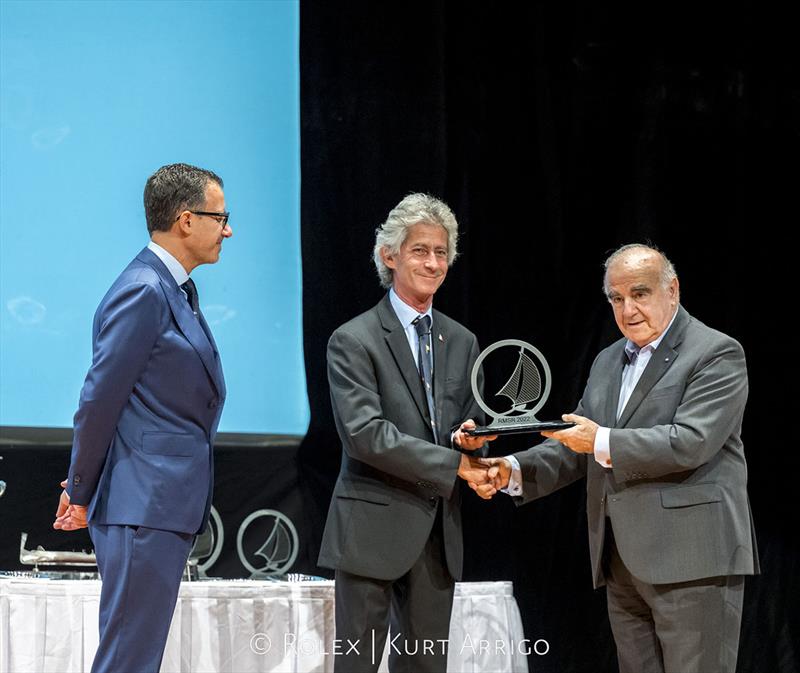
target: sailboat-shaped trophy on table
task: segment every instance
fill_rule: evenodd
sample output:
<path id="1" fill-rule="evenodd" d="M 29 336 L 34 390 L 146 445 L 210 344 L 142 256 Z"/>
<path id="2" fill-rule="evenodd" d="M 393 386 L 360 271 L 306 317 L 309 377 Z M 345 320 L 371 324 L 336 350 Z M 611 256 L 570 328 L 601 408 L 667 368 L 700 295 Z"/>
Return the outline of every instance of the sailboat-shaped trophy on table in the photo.
<path id="1" fill-rule="evenodd" d="M 544 405 L 549 395 L 551 387 L 551 379 L 550 370 L 546 360 L 539 350 L 524 341 L 510 339 L 497 342 L 489 347 L 480 354 L 473 367 L 471 379 L 472 391 L 476 401 L 480 407 L 493 420 L 488 426 L 480 426 L 471 431 L 466 431 L 473 436 L 526 433 L 561 429 L 572 427 L 574 423 L 559 421 L 539 421 L 535 415 Z M 480 378 L 483 362 L 487 356 L 499 349 L 512 347 L 518 350 L 517 362 L 509 378 L 495 395 L 510 399 L 511 406 L 503 411 L 498 411 L 487 404 L 481 394 Z M 544 389 L 542 389 L 543 378 L 535 360 L 541 364 L 544 375 Z"/>

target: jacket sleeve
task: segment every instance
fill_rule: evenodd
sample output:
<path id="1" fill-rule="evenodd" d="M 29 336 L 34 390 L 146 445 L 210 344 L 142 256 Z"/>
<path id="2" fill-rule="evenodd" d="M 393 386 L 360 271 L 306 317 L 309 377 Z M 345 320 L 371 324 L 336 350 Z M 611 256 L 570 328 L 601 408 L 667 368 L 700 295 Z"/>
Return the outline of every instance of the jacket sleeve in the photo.
<path id="1" fill-rule="evenodd" d="M 590 455 L 576 453 L 555 439 L 547 439 L 541 443 L 525 451 L 515 454 L 521 468 L 523 492 L 521 496 L 514 499 L 517 504 L 523 504 L 547 495 L 570 484 L 586 475 L 587 461 L 595 459 Z M 579 403 L 573 414 L 583 415 L 583 405 Z"/>
<path id="2" fill-rule="evenodd" d="M 336 330 L 328 342 L 328 374 L 333 410 L 344 449 L 349 456 L 382 471 L 414 483 L 425 482 L 434 486 L 439 495 L 448 498 L 454 487 L 461 455 L 456 451 L 401 432 L 386 416 L 382 407 L 374 366 L 362 343 L 353 335 L 344 330 Z"/>
<path id="3" fill-rule="evenodd" d="M 74 434 L 67 488 L 72 504 L 87 505 L 92 498 L 122 411 L 147 363 L 158 336 L 164 311 L 164 304 L 158 288 L 146 283 L 133 283 L 121 287 L 101 305 L 96 321 L 92 363 L 81 391 L 78 409 L 73 422 Z"/>

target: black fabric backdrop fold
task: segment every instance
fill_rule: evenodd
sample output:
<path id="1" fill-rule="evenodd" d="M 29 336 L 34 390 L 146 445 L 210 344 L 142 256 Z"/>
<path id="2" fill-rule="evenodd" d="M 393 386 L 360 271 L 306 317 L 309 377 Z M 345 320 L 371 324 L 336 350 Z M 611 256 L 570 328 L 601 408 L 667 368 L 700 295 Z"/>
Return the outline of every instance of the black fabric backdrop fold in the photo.
<path id="1" fill-rule="evenodd" d="M 600 290 L 603 258 L 621 243 L 650 240 L 664 249 L 678 267 L 684 306 L 700 319 L 742 341 L 749 359 L 750 395 L 743 433 L 764 575 L 748 581 L 738 671 L 798 671 L 798 595 L 798 514 L 792 495 L 798 463 L 789 402 L 793 337 L 788 321 L 796 311 L 795 282 L 785 282 L 795 260 L 786 236 L 796 223 L 800 113 L 797 58 L 787 19 L 763 3 L 629 5 L 614 3 L 303 2 L 301 8 L 302 233 L 305 348 L 312 425 L 299 451 L 300 483 L 305 504 L 305 543 L 299 569 L 314 570 L 318 545 L 341 453 L 331 416 L 325 370 L 326 339 L 337 325 L 373 305 L 382 295 L 371 262 L 374 229 L 405 193 L 424 190 L 448 201 L 461 224 L 460 254 L 436 300 L 436 306 L 475 331 L 484 346 L 504 337 L 526 339 L 547 354 L 555 381 L 546 416 L 573 409 L 595 354 L 619 334 Z M 532 671 L 615 671 L 615 656 L 602 593 L 590 589 L 583 483 L 517 510 L 502 496 L 487 504 L 465 492 L 466 580 L 513 579 L 528 638 L 549 640 L 550 653 L 530 658 Z M 525 438 L 495 445 L 495 454 L 524 446 Z"/>

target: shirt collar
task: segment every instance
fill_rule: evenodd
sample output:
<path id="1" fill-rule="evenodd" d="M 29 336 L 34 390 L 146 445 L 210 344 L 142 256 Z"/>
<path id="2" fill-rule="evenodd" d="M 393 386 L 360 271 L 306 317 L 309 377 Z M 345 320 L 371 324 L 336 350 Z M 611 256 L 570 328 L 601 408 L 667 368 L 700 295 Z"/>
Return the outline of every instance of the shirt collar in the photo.
<path id="1" fill-rule="evenodd" d="M 642 350 L 647 349 L 651 351 L 651 352 L 656 350 L 671 327 L 677 315 L 678 312 L 677 307 L 669 323 L 663 332 L 656 339 L 640 348 L 635 343 L 630 340 L 627 340 L 625 346 L 625 352 L 629 363 L 634 353 L 638 353 Z"/>
<path id="2" fill-rule="evenodd" d="M 402 325 L 403 329 L 407 329 L 420 314 L 418 311 L 404 302 L 396 293 L 392 287 L 389 292 L 390 301 L 396 315 Z M 426 312 L 421 315 L 430 315 L 432 320 L 432 304 Z"/>
<path id="3" fill-rule="evenodd" d="M 184 268 L 174 256 L 158 244 L 151 240 L 147 246 L 165 265 L 179 287 L 187 281 L 189 277 Z"/>

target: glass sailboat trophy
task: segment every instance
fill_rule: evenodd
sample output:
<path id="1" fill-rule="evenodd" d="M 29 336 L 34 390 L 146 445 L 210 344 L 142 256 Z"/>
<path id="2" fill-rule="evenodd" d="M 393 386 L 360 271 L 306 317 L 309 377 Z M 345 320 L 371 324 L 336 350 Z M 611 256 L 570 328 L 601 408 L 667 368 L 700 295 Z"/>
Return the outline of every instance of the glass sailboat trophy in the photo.
<path id="1" fill-rule="evenodd" d="M 471 377 L 472 394 L 480 407 L 493 421 L 486 426 L 480 426 L 467 433 L 473 435 L 494 435 L 538 432 L 544 430 L 556 430 L 571 427 L 575 424 L 559 420 L 541 421 L 534 415 L 544 406 L 551 391 L 551 373 L 546 360 L 540 351 L 530 344 L 516 339 L 508 339 L 494 343 L 481 353 L 474 364 Z M 495 394 L 495 398 L 505 398 L 504 403 L 497 402 L 491 407 L 481 395 L 479 380 L 483 365 L 486 358 L 502 349 L 514 349 L 516 353 L 516 363 L 505 383 Z"/>

